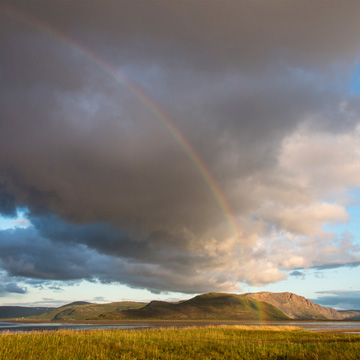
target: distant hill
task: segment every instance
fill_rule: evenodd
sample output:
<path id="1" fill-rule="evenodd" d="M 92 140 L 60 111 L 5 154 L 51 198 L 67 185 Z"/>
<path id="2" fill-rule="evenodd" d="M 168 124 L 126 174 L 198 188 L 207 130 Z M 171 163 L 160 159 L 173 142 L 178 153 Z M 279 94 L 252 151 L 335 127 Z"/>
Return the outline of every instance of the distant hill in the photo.
<path id="1" fill-rule="evenodd" d="M 176 303 L 172 303 L 161 301 L 153 301 L 139 309 L 132 309 L 120 311 L 114 311 L 100 315 L 97 319 L 118 320 L 143 319 L 181 320 L 283 320 L 289 319 L 287 316 L 271 304 L 263 303 L 246 297 L 242 295 L 214 293 L 197 296 L 189 300 Z"/>
<path id="2" fill-rule="evenodd" d="M 68 304 L 66 304 L 60 307 L 61 309 L 61 307 L 65 307 L 79 305 L 88 305 L 92 304 L 92 303 L 84 301 L 74 301 L 76 302 L 72 302 Z"/>
<path id="3" fill-rule="evenodd" d="M 53 321 L 66 320 L 84 320 L 91 319 L 100 315 L 107 312 L 118 311 L 143 307 L 147 303 L 133 302 L 128 302 L 116 302 L 105 304 L 96 304 L 84 302 L 74 302 L 51 310 L 47 312 L 41 314 L 37 316 L 32 316 L 33 319 L 42 320 L 49 320 Z"/>
<path id="4" fill-rule="evenodd" d="M 342 310 L 338 311 L 344 316 L 344 319 L 349 320 L 360 320 L 360 310 Z"/>
<path id="5" fill-rule="evenodd" d="M 33 307 L 11 306 L 0 306 L 0 319 L 20 318 L 24 317 L 33 316 L 39 315 L 45 312 L 52 310 L 54 308 L 48 307 Z"/>
<path id="6" fill-rule="evenodd" d="M 197 296 L 189 300 L 175 302 L 153 301 L 149 303 L 135 302 L 115 302 L 107 304 L 100 304 L 78 301 L 56 308 L 36 308 L 4 306 L 0 307 L 0 319 L 27 317 L 34 320 L 53 321 L 100 320 L 188 320 L 257 321 L 306 320 L 360 320 L 360 311 L 353 310 L 339 311 L 318 305 L 303 297 L 289 292 L 280 293 L 260 292 L 243 294 L 210 293 Z"/>
<path id="7" fill-rule="evenodd" d="M 134 310 L 118 311 L 101 314 L 98 319 L 115 319 L 119 320 L 134 319 L 155 319 L 178 320 L 235 320 L 239 321 L 246 320 L 263 320 L 267 321 L 288 320 L 355 320 L 360 318 L 360 312 L 356 311 L 349 311 L 339 312 L 334 309 L 321 306 L 301 296 L 287 292 L 282 293 L 261 292 L 257 293 L 249 293 L 241 295 L 229 294 L 213 293 L 197 296 L 189 300 L 176 303 L 171 303 L 160 301 L 153 301 L 142 308 Z"/>
<path id="8" fill-rule="evenodd" d="M 292 319 L 303 320 L 342 320 L 345 318 L 343 314 L 331 308 L 324 307 L 314 303 L 301 296 L 287 292 L 282 293 L 262 292 L 257 293 L 249 293 L 244 295 L 248 298 L 255 299 L 259 301 L 265 302 L 274 306 L 281 311 L 287 316 Z"/>

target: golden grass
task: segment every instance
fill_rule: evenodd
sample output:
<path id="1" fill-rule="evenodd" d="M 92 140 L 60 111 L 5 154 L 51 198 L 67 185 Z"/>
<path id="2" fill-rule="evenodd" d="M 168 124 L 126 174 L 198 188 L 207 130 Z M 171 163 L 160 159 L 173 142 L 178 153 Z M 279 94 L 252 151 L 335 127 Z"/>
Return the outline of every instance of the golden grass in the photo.
<path id="1" fill-rule="evenodd" d="M 339 359 L 360 359 L 360 335 L 348 334 L 320 334 L 285 326 L 278 327 L 262 326 L 211 326 L 199 328 L 192 327 L 186 328 L 158 328 L 138 331 L 134 330 L 106 330 L 74 331 L 70 330 L 23 333 L 16 334 L 8 332 L 0 334 L 0 359 L 25 359 L 29 360 L 48 359 L 173 359 L 309 359 L 324 359 L 328 360 Z"/>

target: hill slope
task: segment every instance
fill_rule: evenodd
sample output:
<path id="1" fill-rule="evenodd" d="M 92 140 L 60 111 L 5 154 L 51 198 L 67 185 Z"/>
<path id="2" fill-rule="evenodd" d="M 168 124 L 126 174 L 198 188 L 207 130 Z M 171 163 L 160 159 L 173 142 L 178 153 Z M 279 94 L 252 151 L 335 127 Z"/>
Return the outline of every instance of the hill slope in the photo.
<path id="1" fill-rule="evenodd" d="M 45 308 L 0 307 L 0 318 L 28 317 L 32 319 L 48 321 L 95 320 L 207 320 L 221 320 L 250 321 L 263 320 L 267 321 L 290 320 L 345 320 L 359 319 L 360 311 L 337 311 L 333 309 L 320 306 L 305 298 L 288 292 L 282 293 L 260 292 L 240 295 L 219 293 L 211 293 L 197 296 L 189 300 L 173 303 L 162 301 L 153 301 L 147 304 L 138 302 L 117 302 L 106 304 L 95 304 L 84 302 L 76 302 L 53 309 Z"/>
<path id="2" fill-rule="evenodd" d="M 64 305 L 58 308 L 73 306 L 78 305 L 91 305 L 92 303 L 84 301 L 74 301 L 76 302 L 72 302 Z"/>
<path id="3" fill-rule="evenodd" d="M 59 320 L 84 320 L 93 318 L 98 316 L 104 313 L 114 311 L 120 311 L 128 309 L 134 309 L 142 307 L 146 304 L 145 303 L 135 302 L 117 302 L 105 304 L 95 304 L 83 302 L 76 302 L 66 305 L 65 305 L 31 318 L 41 320 L 50 320 L 54 321 Z"/>
<path id="4" fill-rule="evenodd" d="M 34 316 L 39 315 L 45 312 L 52 310 L 54 308 L 44 307 L 33 307 L 11 306 L 0 306 L 0 319 L 20 318 L 23 317 Z"/>
<path id="5" fill-rule="evenodd" d="M 122 311 L 115 311 L 103 314 L 97 319 L 119 320 L 142 319 L 182 320 L 281 320 L 285 320 L 289 318 L 272 305 L 254 300 L 241 295 L 229 294 L 211 293 L 197 296 L 189 300 L 176 303 L 172 303 L 161 301 L 153 301 L 140 309 L 133 309 Z"/>
<path id="6" fill-rule="evenodd" d="M 324 307 L 314 303 L 306 298 L 287 292 L 282 293 L 261 292 L 257 293 L 249 293 L 244 295 L 248 298 L 254 299 L 273 305 L 291 319 L 306 320 L 341 320 L 345 318 L 343 314 L 331 308 Z"/>
<path id="7" fill-rule="evenodd" d="M 338 311 L 343 315 L 344 319 L 349 320 L 360 320 L 360 311 L 358 310 L 340 310 L 342 311 Z"/>

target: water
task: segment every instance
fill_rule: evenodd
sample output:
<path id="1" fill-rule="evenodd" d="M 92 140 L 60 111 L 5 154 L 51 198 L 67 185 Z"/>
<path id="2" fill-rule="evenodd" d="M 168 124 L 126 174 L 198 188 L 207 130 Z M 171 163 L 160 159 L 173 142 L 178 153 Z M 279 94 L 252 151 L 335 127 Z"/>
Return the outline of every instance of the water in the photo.
<path id="1" fill-rule="evenodd" d="M 37 331 L 50 330 L 62 330 L 66 329 L 77 330 L 111 329 L 127 329 L 146 328 L 150 325 L 118 325 L 86 324 L 79 324 L 57 323 L 18 323 L 4 322 L 0 321 L 0 333 L 4 331 L 17 332 Z"/>
<path id="2" fill-rule="evenodd" d="M 284 326 L 294 326 L 306 329 L 311 331 L 334 330 L 340 330 L 353 333 L 359 333 L 360 325 L 360 321 L 344 322 L 328 321 L 330 322 L 312 321 L 272 322 L 218 322 L 212 323 L 211 321 L 207 322 L 184 322 L 178 323 L 169 321 L 169 322 L 156 323 L 132 324 L 129 325 L 115 324 L 110 325 L 106 324 L 89 324 L 49 323 L 36 323 L 32 324 L 28 323 L 18 323 L 4 322 L 0 321 L 0 334 L 2 331 L 19 332 L 46 330 L 59 330 L 63 329 L 80 330 L 107 329 L 137 329 L 155 327 L 177 326 L 178 327 L 194 325 L 195 326 L 218 325 L 224 324 L 231 325 L 251 325 Z"/>

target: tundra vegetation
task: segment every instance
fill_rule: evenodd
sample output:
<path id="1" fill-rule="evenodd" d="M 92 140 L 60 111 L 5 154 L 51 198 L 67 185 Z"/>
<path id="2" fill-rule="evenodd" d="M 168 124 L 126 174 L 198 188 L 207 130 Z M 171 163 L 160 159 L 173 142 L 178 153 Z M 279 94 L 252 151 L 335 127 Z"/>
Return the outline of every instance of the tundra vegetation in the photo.
<path id="1" fill-rule="evenodd" d="M 30 316 L 33 320 L 55 321 L 97 320 L 106 321 L 151 320 L 199 320 L 248 321 L 273 321 L 296 320 L 354 320 L 360 318 L 360 311 L 349 311 L 339 312 L 333 309 L 320 306 L 300 296 L 290 293 L 275 293 L 264 292 L 260 293 L 250 293 L 241 295 L 221 293 L 210 293 L 196 296 L 188 300 L 176 302 L 152 301 L 148 304 L 137 302 L 125 301 L 106 304 L 95 304 L 84 302 L 77 302 L 46 311 L 39 315 Z"/>
<path id="2" fill-rule="evenodd" d="M 210 326 L 199 328 L 192 327 L 184 328 L 160 328 L 137 331 L 131 330 L 105 330 L 75 331 L 67 330 L 50 332 L 14 333 L 1 333 L 0 338 L 0 359 L 25 359 L 29 360 L 46 359 L 174 359 L 308 359 L 360 359 L 360 334 L 332 333 L 316 333 L 291 327 L 241 326 Z"/>

